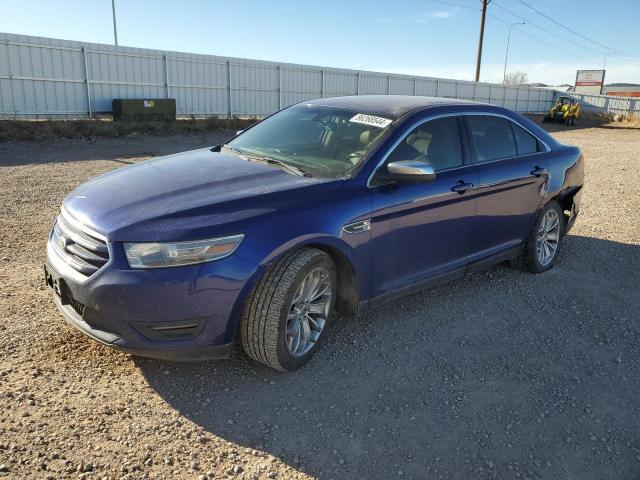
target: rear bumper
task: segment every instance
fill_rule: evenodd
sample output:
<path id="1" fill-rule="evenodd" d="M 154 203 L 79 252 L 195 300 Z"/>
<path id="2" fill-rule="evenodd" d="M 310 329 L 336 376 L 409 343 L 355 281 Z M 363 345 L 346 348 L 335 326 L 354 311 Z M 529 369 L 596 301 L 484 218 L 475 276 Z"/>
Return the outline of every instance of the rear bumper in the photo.
<path id="1" fill-rule="evenodd" d="M 67 295 L 63 297 L 53 293 L 54 302 L 67 322 L 86 335 L 103 344 L 131 354 L 160 359 L 189 361 L 228 358 L 232 351 L 236 327 L 244 305 L 244 299 L 252 286 L 251 282 L 258 269 L 255 265 L 239 257 L 233 255 L 220 261 L 185 267 L 142 270 L 134 270 L 123 266 L 117 258 L 82 283 L 61 275 Z"/>
<path id="2" fill-rule="evenodd" d="M 572 204 L 565 230 L 565 234 L 569 232 L 573 226 L 578 215 L 580 210 L 580 205 L 582 193 L 582 187 L 574 195 Z"/>

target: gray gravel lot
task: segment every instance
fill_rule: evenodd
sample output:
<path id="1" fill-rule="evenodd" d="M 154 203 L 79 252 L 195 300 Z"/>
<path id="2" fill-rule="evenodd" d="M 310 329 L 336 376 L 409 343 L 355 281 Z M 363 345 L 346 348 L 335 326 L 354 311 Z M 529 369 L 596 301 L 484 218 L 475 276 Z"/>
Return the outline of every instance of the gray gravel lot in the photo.
<path id="1" fill-rule="evenodd" d="M 143 137 L 50 143 L 0 143 L 0 474 L 10 478 L 291 478 L 354 479 L 424 478 L 639 479 L 640 467 L 640 130 L 611 125 L 594 128 L 555 129 L 558 140 L 582 147 L 587 162 L 586 185 L 581 216 L 564 243 L 557 267 L 542 275 L 525 274 L 502 265 L 460 281 L 397 300 L 359 318 L 339 320 L 331 326 L 324 347 L 305 369 L 283 375 L 256 365 L 237 352 L 231 360 L 213 363 L 181 364 L 134 358 L 98 345 L 68 327 L 56 311 L 40 279 L 48 230 L 66 192 L 94 175 L 148 157 L 216 143 L 222 134 L 199 137 Z"/>

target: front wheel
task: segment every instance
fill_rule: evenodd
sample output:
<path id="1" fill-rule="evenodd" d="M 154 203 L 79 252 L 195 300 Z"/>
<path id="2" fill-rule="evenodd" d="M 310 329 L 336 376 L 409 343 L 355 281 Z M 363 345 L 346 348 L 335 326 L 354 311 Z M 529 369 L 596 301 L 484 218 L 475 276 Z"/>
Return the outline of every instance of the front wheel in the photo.
<path id="1" fill-rule="evenodd" d="M 530 232 L 525 245 L 519 256 L 511 262 L 513 267 L 523 270 L 527 270 L 534 273 L 540 273 L 550 269 L 556 262 L 563 233 L 564 233 L 564 216 L 561 207 L 556 201 L 552 200 L 543 208 L 535 222 Z"/>
<path id="2" fill-rule="evenodd" d="M 319 250 L 311 248 L 305 248 L 286 255 L 266 272 L 255 287 L 248 299 L 241 319 L 239 336 L 244 350 L 248 356 L 265 365 L 278 370 L 293 370 L 302 366 L 308 361 L 318 348 L 326 326 L 330 321 L 334 310 L 337 287 L 337 277 L 335 267 L 330 256 Z"/>

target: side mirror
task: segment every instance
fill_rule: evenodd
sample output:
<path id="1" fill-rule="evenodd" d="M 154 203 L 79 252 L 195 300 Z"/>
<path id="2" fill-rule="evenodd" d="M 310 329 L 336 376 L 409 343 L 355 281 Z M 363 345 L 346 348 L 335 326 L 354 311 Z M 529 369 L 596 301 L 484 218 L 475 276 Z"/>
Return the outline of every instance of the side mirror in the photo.
<path id="1" fill-rule="evenodd" d="M 398 161 L 387 164 L 387 170 L 389 173 L 391 178 L 398 181 L 408 183 L 419 183 L 434 180 L 436 175 L 433 166 L 423 161 L 409 160 Z"/>
<path id="2" fill-rule="evenodd" d="M 237 130 L 236 132 L 236 136 L 240 135 L 244 130 Z"/>

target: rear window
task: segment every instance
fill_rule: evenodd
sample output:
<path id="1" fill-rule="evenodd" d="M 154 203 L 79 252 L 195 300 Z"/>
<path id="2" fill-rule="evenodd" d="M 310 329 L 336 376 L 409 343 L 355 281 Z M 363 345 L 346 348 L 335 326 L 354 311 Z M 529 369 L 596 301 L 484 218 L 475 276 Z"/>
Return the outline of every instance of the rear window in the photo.
<path id="1" fill-rule="evenodd" d="M 532 135 L 522 128 L 515 124 L 511 124 L 515 135 L 515 137 L 518 155 L 524 155 L 534 153 L 541 151 L 539 143 L 537 139 Z"/>
<path id="2" fill-rule="evenodd" d="M 471 115 L 467 117 L 469 126 L 473 136 L 476 150 L 476 161 L 480 162 L 484 162 L 517 156 L 516 144 L 511 126 L 511 122 L 503 118 L 492 116 L 481 116 Z"/>

